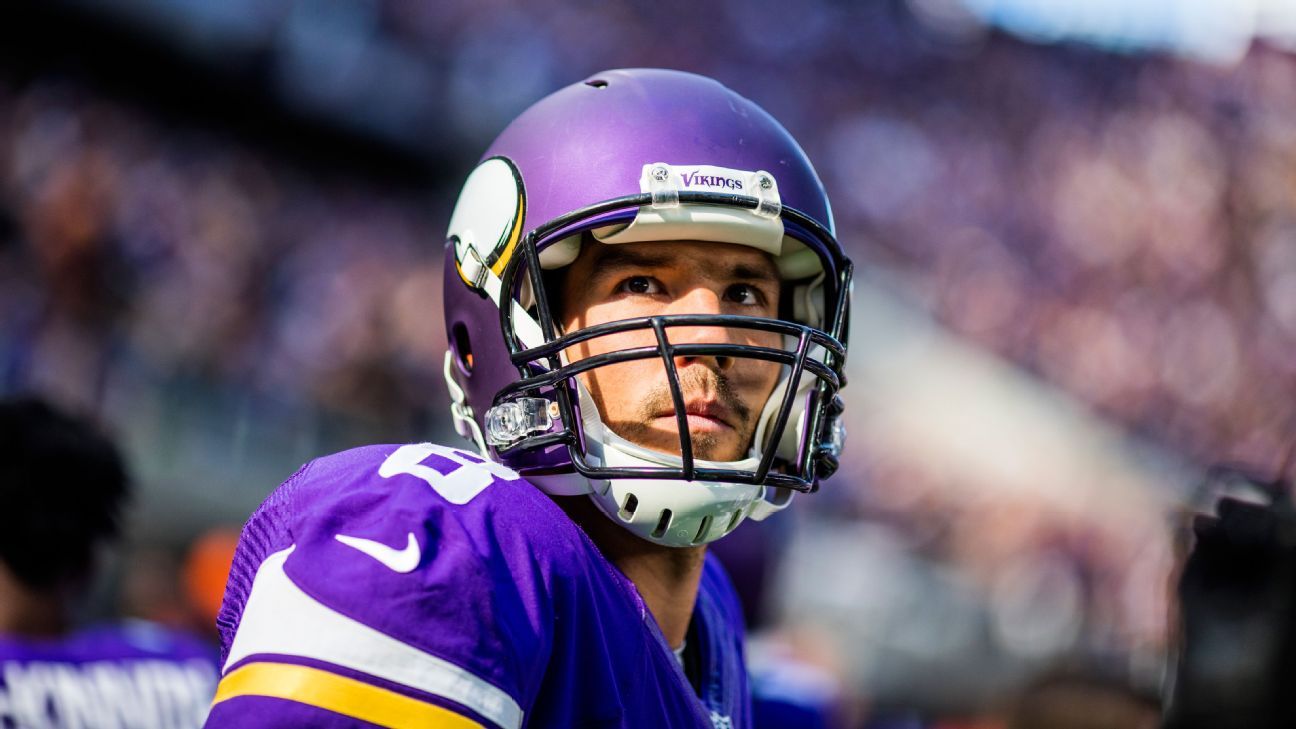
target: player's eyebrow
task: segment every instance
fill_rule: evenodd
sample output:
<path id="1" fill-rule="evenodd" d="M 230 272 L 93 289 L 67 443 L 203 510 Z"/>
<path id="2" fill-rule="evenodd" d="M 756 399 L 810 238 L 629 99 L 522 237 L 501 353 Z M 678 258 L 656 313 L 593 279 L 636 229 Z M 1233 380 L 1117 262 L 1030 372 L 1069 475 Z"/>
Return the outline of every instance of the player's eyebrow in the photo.
<path id="1" fill-rule="evenodd" d="M 655 252 L 642 249 L 630 250 L 613 245 L 606 245 L 599 249 L 592 264 L 595 277 L 611 274 L 624 268 L 643 269 L 662 268 L 678 263 L 683 257 L 676 253 Z M 688 265 L 695 266 L 710 278 L 721 280 L 755 281 L 766 280 L 778 280 L 777 270 L 769 256 L 762 254 L 750 261 L 740 262 L 725 266 L 716 263 L 703 256 L 688 259 Z"/>
<path id="2" fill-rule="evenodd" d="M 778 276 L 776 268 L 768 255 L 760 256 L 760 264 L 737 263 L 729 271 L 729 277 L 738 280 L 777 280 Z"/>
<path id="3" fill-rule="evenodd" d="M 658 268 L 671 265 L 677 257 L 666 253 L 648 252 L 641 250 L 629 250 L 615 245 L 604 245 L 598 249 L 592 265 L 595 277 L 607 271 L 625 268 Z"/>

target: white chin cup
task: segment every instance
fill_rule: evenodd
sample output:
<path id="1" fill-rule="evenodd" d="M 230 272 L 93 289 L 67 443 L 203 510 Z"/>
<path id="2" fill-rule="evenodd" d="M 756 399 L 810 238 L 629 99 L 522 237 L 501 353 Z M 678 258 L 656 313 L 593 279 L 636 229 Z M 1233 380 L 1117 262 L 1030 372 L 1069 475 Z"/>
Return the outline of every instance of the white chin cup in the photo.
<path id="1" fill-rule="evenodd" d="M 751 513 L 752 507 L 761 500 L 766 487 L 757 485 L 666 479 L 617 478 L 594 484 L 594 491 L 589 495 L 608 517 L 641 538 L 666 546 L 679 547 L 704 544 L 728 534 Z M 601 439 L 588 441 L 591 460 L 605 467 L 683 467 L 680 456 L 650 451 L 604 429 Z M 695 459 L 695 467 L 755 471 L 759 459 L 749 458 L 739 461 L 719 462 Z"/>

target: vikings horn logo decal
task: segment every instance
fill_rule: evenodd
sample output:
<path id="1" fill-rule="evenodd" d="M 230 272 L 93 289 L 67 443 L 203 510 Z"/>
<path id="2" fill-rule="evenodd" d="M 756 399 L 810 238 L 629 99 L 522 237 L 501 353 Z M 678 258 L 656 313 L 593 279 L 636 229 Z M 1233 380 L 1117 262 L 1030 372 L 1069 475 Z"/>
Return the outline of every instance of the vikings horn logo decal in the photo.
<path id="1" fill-rule="evenodd" d="M 468 177 L 451 218 L 448 233 L 449 241 L 454 247 L 456 265 L 461 279 L 470 287 L 476 288 L 480 285 L 465 274 L 464 262 L 474 254 L 467 249 L 474 248 L 476 255 L 493 274 L 499 276 L 510 259 L 521 236 L 525 209 L 525 195 L 520 172 L 508 158 L 496 156 L 483 161 Z"/>

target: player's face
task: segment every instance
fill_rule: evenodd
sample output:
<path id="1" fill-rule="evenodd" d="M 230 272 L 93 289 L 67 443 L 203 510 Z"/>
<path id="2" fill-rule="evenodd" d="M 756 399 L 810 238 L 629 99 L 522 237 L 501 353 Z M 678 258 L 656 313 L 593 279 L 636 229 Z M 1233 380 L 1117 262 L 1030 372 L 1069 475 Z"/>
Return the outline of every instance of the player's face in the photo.
<path id="1" fill-rule="evenodd" d="M 637 317 L 684 314 L 723 314 L 776 318 L 781 287 L 769 255 L 746 246 L 685 241 L 608 245 L 587 242 L 569 270 L 562 295 L 563 328 L 569 332 L 598 324 Z M 675 357 L 695 457 L 718 462 L 746 458 L 762 408 L 778 381 L 779 364 L 742 357 Z M 580 375 L 598 407 L 603 421 L 619 436 L 655 451 L 679 454 L 681 441 L 664 363 L 658 357 L 599 367 Z M 739 344 L 776 348 L 782 345 L 780 334 L 746 329 L 707 327 L 668 327 L 667 338 L 674 344 L 704 343 Z M 572 362 L 603 353 L 656 345 L 655 333 L 650 328 L 601 337 L 570 347 L 565 354 Z"/>

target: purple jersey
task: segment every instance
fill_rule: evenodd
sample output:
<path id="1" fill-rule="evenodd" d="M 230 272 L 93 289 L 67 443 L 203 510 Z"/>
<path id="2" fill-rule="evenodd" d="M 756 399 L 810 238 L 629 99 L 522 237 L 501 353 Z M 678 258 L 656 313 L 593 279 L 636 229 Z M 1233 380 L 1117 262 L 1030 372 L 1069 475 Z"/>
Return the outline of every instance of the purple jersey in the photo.
<path id="1" fill-rule="evenodd" d="M 688 639 L 690 670 L 686 676 L 632 582 L 607 561 L 579 527 L 540 490 L 505 467 L 450 448 L 423 444 L 366 447 L 310 462 L 271 495 L 244 528 L 218 622 L 222 632 L 223 672 L 208 727 L 484 726 L 489 727 L 750 727 L 750 712 L 742 650 L 741 616 L 733 590 L 717 561 L 707 558 Z"/>
<path id="2" fill-rule="evenodd" d="M 0 727 L 7 729 L 158 729 L 202 726 L 216 685 L 217 669 L 214 650 L 196 638 L 141 621 L 86 630 L 66 638 L 37 640 L 0 635 Z"/>

